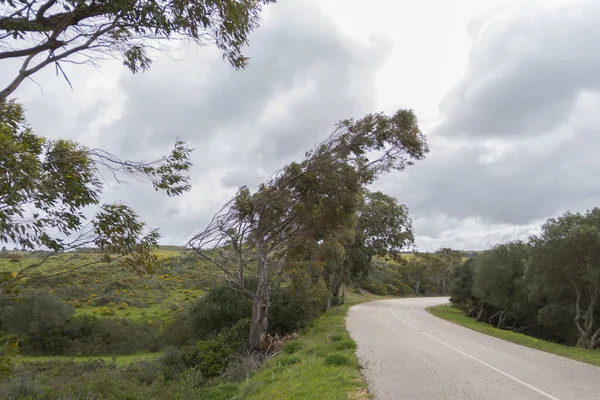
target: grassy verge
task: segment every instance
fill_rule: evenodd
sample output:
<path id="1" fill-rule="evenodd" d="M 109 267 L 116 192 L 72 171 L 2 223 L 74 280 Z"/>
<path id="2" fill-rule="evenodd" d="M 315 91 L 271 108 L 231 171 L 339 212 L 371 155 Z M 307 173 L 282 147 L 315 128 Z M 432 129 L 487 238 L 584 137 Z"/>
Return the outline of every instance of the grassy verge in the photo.
<path id="1" fill-rule="evenodd" d="M 143 360 L 153 360 L 159 357 L 163 353 L 159 352 L 153 353 L 141 353 L 129 355 L 107 356 L 79 356 L 75 357 L 63 356 L 18 356 L 12 357 L 12 361 L 17 363 L 32 362 L 66 361 L 83 362 L 87 362 L 97 360 L 102 360 L 108 363 L 114 363 L 119 367 L 128 365 L 136 361 Z"/>
<path id="2" fill-rule="evenodd" d="M 344 319 L 349 308 L 353 305 L 363 302 L 380 299 L 381 297 L 349 293 L 346 297 L 346 304 L 332 309 L 317 320 L 301 334 L 298 340 L 288 342 L 282 353 L 269 361 L 265 367 L 239 385 L 226 384 L 211 388 L 201 394 L 201 399 L 241 398 L 253 400 L 266 400 L 271 399 L 284 400 L 288 399 L 301 400 L 326 399 L 331 400 L 354 399 L 358 400 L 370 398 L 365 381 L 360 372 L 357 358 L 355 354 L 356 345 L 347 332 Z"/>
<path id="3" fill-rule="evenodd" d="M 471 318 L 466 316 L 458 309 L 450 305 L 440 305 L 426 309 L 432 314 L 438 317 L 482 333 L 524 346 L 554 354 L 600 367 L 600 351 L 577 348 L 558 344 L 546 341 L 522 334 L 496 328 L 486 323 L 478 322 Z"/>

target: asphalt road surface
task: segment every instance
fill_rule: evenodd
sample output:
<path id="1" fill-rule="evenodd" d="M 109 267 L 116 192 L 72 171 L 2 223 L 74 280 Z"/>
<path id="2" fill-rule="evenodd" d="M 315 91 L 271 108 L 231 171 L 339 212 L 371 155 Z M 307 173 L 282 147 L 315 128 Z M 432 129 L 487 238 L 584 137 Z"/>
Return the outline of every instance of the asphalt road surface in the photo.
<path id="1" fill-rule="evenodd" d="M 600 400 L 600 368 L 521 346 L 479 333 L 435 317 L 424 310 L 429 306 L 446 303 L 448 298 L 415 298 L 372 302 L 354 306 L 349 311 L 346 322 L 351 335 L 358 345 L 357 353 L 371 391 L 377 400 L 399 399 L 420 400 Z"/>

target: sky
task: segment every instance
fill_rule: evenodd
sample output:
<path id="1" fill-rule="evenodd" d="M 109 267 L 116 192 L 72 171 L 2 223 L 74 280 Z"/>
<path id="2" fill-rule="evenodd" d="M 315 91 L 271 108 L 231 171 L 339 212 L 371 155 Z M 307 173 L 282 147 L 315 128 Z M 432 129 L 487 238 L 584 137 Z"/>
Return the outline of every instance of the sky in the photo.
<path id="1" fill-rule="evenodd" d="M 390 173 L 376 182 L 372 188 L 393 196 L 410 208 L 418 249 L 426 251 L 441 248 L 480 249 L 535 234 L 545 220 L 568 211 L 584 211 L 600 205 L 600 71 L 600 2 L 596 0 L 529 1 L 471 0 L 369 1 L 331 0 L 281 0 L 265 9 L 261 26 L 252 34 L 244 55 L 250 56 L 249 68 L 235 72 L 211 46 L 182 45 L 167 54 L 158 54 L 149 72 L 133 75 L 117 60 L 104 61 L 96 68 L 77 65 L 64 66 L 73 89 L 49 67 L 21 86 L 14 95 L 26 107 L 28 120 L 38 135 L 71 138 L 91 147 L 99 147 L 129 159 L 150 159 L 165 154 L 178 138 L 193 146 L 192 191 L 174 199 L 153 191 L 150 185 L 134 181 L 121 185 L 107 184 L 103 201 L 123 201 L 134 207 L 147 226 L 160 229 L 163 244 L 183 244 L 206 226 L 211 217 L 243 185 L 254 187 L 288 162 L 300 159 L 304 152 L 329 135 L 337 121 L 379 111 L 392 113 L 401 108 L 414 109 L 431 150 L 426 159 L 403 171 Z M 0 67 L 0 85 L 17 72 L 17 64 L 3 63 Z"/>

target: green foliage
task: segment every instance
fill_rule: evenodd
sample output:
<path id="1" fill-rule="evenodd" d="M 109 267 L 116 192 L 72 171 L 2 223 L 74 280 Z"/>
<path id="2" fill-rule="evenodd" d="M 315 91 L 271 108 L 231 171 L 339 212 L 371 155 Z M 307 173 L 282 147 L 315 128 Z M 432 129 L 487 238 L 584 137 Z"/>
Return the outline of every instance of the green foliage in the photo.
<path id="1" fill-rule="evenodd" d="M 207 338 L 224 328 L 232 326 L 242 319 L 250 317 L 252 304 L 249 299 L 226 283 L 223 283 L 210 290 L 207 294 L 192 305 L 189 311 L 189 317 L 192 330 L 194 336 L 200 338 Z"/>
<path id="2" fill-rule="evenodd" d="M 301 358 L 296 356 L 282 356 L 277 359 L 277 362 L 279 366 L 281 366 L 285 367 L 291 365 L 298 364 L 301 360 Z"/>
<path id="3" fill-rule="evenodd" d="M 3 399 L 9 400 L 32 399 L 37 398 L 43 394 L 43 388 L 32 373 L 25 373 L 9 376 L 6 384 L 0 387 L 0 397 Z"/>
<path id="4" fill-rule="evenodd" d="M 301 341 L 295 340 L 296 341 L 291 341 L 286 343 L 283 348 L 283 352 L 288 353 L 286 354 L 291 354 L 295 353 L 300 350 L 304 347 L 304 345 Z"/>
<path id="5" fill-rule="evenodd" d="M 371 260 L 374 255 L 382 256 L 394 256 L 400 251 L 414 245 L 414 236 L 412 230 L 412 222 L 408 214 L 407 206 L 398 203 L 397 199 L 379 192 L 373 192 L 365 191 L 362 203 L 359 208 L 354 240 L 351 245 L 347 247 L 348 261 L 353 278 L 363 278 L 368 276 Z"/>
<path id="6" fill-rule="evenodd" d="M 339 338 L 344 341 L 351 339 L 345 328 L 344 319 L 349 307 L 359 302 L 378 299 L 373 296 L 369 297 L 348 293 L 344 305 L 330 309 L 320 318 L 316 320 L 300 335 L 300 339 L 304 345 L 303 349 L 291 355 L 285 353 L 277 356 L 268 362 L 267 366 L 248 378 L 247 383 L 254 387 L 254 391 L 243 398 L 250 400 L 273 399 L 293 399 L 302 400 L 325 399 L 339 400 L 368 398 L 367 387 L 359 369 L 355 351 L 351 349 L 337 350 L 332 346 L 332 338 Z M 324 361 L 326 357 L 336 353 L 347 359 L 341 365 L 326 365 Z"/>
<path id="7" fill-rule="evenodd" d="M 152 181 L 156 189 L 164 190 L 169 195 L 177 195 L 189 189 L 188 178 L 185 174 L 190 168 L 189 158 L 191 150 L 179 141 L 169 156 L 150 162 L 123 161 L 112 155 L 100 150 L 92 150 L 75 142 L 66 140 L 51 140 L 35 135 L 25 121 L 22 107 L 13 101 L 6 102 L 0 99 L 0 146 L 3 150 L 0 155 L 0 241 L 13 241 L 26 250 L 41 246 L 50 249 L 51 253 L 35 262 L 24 266 L 10 279 L 0 283 L 2 287 L 25 278 L 41 279 L 66 273 L 76 268 L 70 260 L 48 275 L 39 274 L 41 267 L 59 252 L 93 244 L 103 253 L 102 257 L 78 268 L 114 261 L 138 272 L 148 272 L 156 267 L 157 261 L 152 249 L 157 246 L 159 236 L 156 230 L 148 231 L 132 209 L 122 204 L 104 204 L 99 206 L 99 212 L 88 222 L 83 213 L 85 207 L 98 205 L 102 189 L 99 168 L 106 168 L 116 174 L 122 174 Z"/>
<path id="8" fill-rule="evenodd" d="M 59 299 L 47 293 L 42 293 L 34 295 L 27 295 L 18 302 L 14 302 L 9 305 L 5 306 L 0 315 L 2 322 L 2 328 L 12 333 L 19 334 L 26 334 L 35 338 L 39 338 L 53 329 L 62 325 L 73 315 L 74 311 L 73 307 L 64 303 Z"/>
<path id="9" fill-rule="evenodd" d="M 441 305 L 428 308 L 429 312 L 436 316 L 479 332 L 521 345 L 583 362 L 600 367 L 600 351 L 573 347 L 562 345 L 551 341 L 547 341 L 524 334 L 512 331 L 495 328 L 486 323 L 478 322 L 464 315 L 462 311 L 450 305 Z"/>
<path id="10" fill-rule="evenodd" d="M 276 289 L 273 291 L 269 315 L 270 332 L 273 334 L 284 334 L 294 332 L 304 327 L 311 321 L 319 316 L 326 310 L 329 297 L 329 292 L 322 281 L 313 282 L 312 278 L 304 271 L 298 271 L 290 275 L 291 282 L 287 286 Z"/>
<path id="11" fill-rule="evenodd" d="M 453 302 L 479 321 L 486 321 L 496 326 L 524 332 L 539 337 L 590 349 L 600 348 L 600 248 L 600 209 L 596 208 L 584 214 L 567 213 L 557 218 L 551 218 L 542 227 L 542 235 L 532 237 L 529 243 L 514 242 L 500 245 L 478 255 L 474 262 L 457 269 L 451 285 Z"/>
<path id="12" fill-rule="evenodd" d="M 451 279 L 449 289 L 451 296 L 450 301 L 460 309 L 468 313 L 473 312 L 478 304 L 478 299 L 472 294 L 474 267 L 474 259 L 469 259 L 454 270 L 450 278 Z"/>
<path id="13" fill-rule="evenodd" d="M 21 343 L 21 351 L 27 354 L 81 355 L 130 354 L 145 350 L 157 350 L 159 346 L 158 341 L 158 327 L 123 319 L 85 317 L 75 317 L 63 325 L 36 337 L 31 337 Z"/>
<path id="14" fill-rule="evenodd" d="M 183 2 L 153 1 L 132 1 L 125 3 L 115 0 L 101 2 L 62 0 L 50 3 L 40 0 L 33 0 L 24 6 L 11 1 L 5 2 L 6 12 L 10 17 L 0 18 L 0 32 L 2 37 L 12 37 L 13 44 L 10 49 L 1 52 L 0 57 L 9 59 L 29 56 L 12 83 L 0 93 L 0 100 L 5 99 L 27 77 L 50 63 L 55 63 L 60 66 L 60 61 L 80 52 L 92 57 L 101 57 L 107 53 L 121 55 L 124 65 L 134 73 L 148 69 L 153 61 L 146 50 L 158 42 L 175 38 L 191 39 L 202 44 L 213 43 L 236 69 L 247 66 L 247 58 L 242 55 L 242 47 L 247 43 L 250 32 L 259 25 L 261 8 L 273 0 L 245 0 L 241 1 L 223 0 L 196 0 Z"/>
<path id="15" fill-rule="evenodd" d="M 352 340 L 342 340 L 334 343 L 334 348 L 337 350 L 346 350 L 344 349 L 356 350 L 357 347 L 355 342 Z"/>
<path id="16" fill-rule="evenodd" d="M 308 267 L 316 261 L 313 254 L 298 258 L 297 246 L 306 249 L 316 248 L 320 244 L 347 238 L 355 226 L 357 212 L 364 189 L 383 173 L 404 168 L 425 157 L 428 150 L 425 138 L 419 129 L 416 117 L 411 110 L 400 110 L 390 116 L 381 113 L 370 114 L 358 120 L 346 120 L 339 122 L 333 134 L 306 154 L 303 160 L 286 165 L 253 193 L 246 187 L 241 188 L 234 199 L 230 200 L 210 222 L 206 230 L 195 236 L 188 244 L 201 256 L 220 268 L 237 287 L 253 300 L 252 326 L 249 337 L 250 348 L 258 348 L 268 329 L 267 314 L 270 308 L 269 283 L 270 256 L 303 263 Z M 254 294 L 246 290 L 244 279 L 244 270 L 248 264 L 256 265 L 257 288 Z M 328 279 L 334 298 L 342 274 L 338 274 L 335 285 Z"/>
<path id="17" fill-rule="evenodd" d="M 346 356 L 338 354 L 334 354 L 327 356 L 323 362 L 327 365 L 339 366 L 350 365 L 351 363 L 349 359 Z"/>
<path id="18" fill-rule="evenodd" d="M 230 400 L 234 398 L 238 391 L 238 385 L 231 383 L 224 383 L 204 389 L 200 392 L 197 398 L 199 400 Z"/>

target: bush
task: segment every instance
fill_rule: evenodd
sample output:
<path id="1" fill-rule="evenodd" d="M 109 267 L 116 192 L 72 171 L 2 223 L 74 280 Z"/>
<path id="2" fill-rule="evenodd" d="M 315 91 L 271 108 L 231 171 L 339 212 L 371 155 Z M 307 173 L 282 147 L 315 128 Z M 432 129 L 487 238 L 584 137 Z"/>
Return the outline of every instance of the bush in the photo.
<path id="1" fill-rule="evenodd" d="M 165 346 L 175 346 L 179 347 L 191 344 L 194 336 L 190 321 L 190 315 L 187 313 L 181 313 L 176 316 L 171 323 L 168 324 L 163 330 L 160 336 L 160 342 Z"/>
<path id="2" fill-rule="evenodd" d="M 41 396 L 43 389 L 41 384 L 37 381 L 32 373 L 26 371 L 26 373 L 10 376 L 6 382 L 0 387 L 0 397 L 5 400 L 13 400 L 35 398 Z"/>
<path id="3" fill-rule="evenodd" d="M 186 368 L 185 362 L 183 358 L 183 354 L 181 350 L 171 346 L 165 349 L 162 355 L 158 358 L 157 362 L 162 366 L 162 373 L 166 380 L 176 380 L 181 372 L 183 372 Z"/>
<path id="4" fill-rule="evenodd" d="M 299 341 L 291 341 L 287 343 L 286 343 L 283 348 L 283 352 L 290 354 L 292 354 L 302 349 L 303 347 L 303 343 Z"/>
<path id="5" fill-rule="evenodd" d="M 341 340 L 343 341 L 338 341 L 334 343 L 334 348 L 337 350 L 343 350 L 347 349 L 356 350 L 357 346 L 355 342 L 352 340 Z"/>
<path id="6" fill-rule="evenodd" d="M 266 357 L 262 354 L 258 352 L 245 352 L 245 353 L 236 355 L 230 359 L 230 362 L 221 377 L 230 382 L 240 382 L 249 377 L 251 373 L 259 369 L 262 365 Z"/>
<path id="7" fill-rule="evenodd" d="M 125 375 L 130 379 L 136 379 L 139 383 L 143 384 L 148 385 L 152 384 L 157 378 L 161 369 L 158 363 L 146 360 L 142 360 L 137 362 L 130 365 L 125 368 Z"/>
<path id="8" fill-rule="evenodd" d="M 351 361 L 345 356 L 338 354 L 334 354 L 326 357 L 324 361 L 326 365 L 338 366 L 349 365 L 351 364 Z"/>
<path id="9" fill-rule="evenodd" d="M 252 301 L 225 283 L 213 288 L 202 298 L 195 302 L 191 307 L 189 311 L 190 325 L 193 333 L 198 338 L 205 339 L 215 334 L 223 328 L 235 325 L 238 321 L 251 315 L 252 311 Z"/>
<path id="10" fill-rule="evenodd" d="M 74 308 L 64 303 L 58 298 L 46 293 L 39 293 L 37 294 L 29 294 L 23 297 L 21 301 L 10 304 L 4 309 L 0 316 L 3 329 L 16 334 L 27 334 L 35 337 L 39 337 L 53 329 L 62 325 L 74 314 Z"/>
<path id="11" fill-rule="evenodd" d="M 227 368 L 229 357 L 234 354 L 234 350 L 224 341 L 222 337 L 218 337 L 208 340 L 204 340 L 197 342 L 195 347 L 188 354 L 184 354 L 184 358 L 188 367 L 194 367 L 201 372 L 204 377 L 208 379 L 215 378 Z"/>
<path id="12" fill-rule="evenodd" d="M 73 318 L 66 324 L 38 337 L 30 337 L 22 342 L 22 352 L 28 354 L 61 355 L 95 355 L 118 354 L 129 354 L 144 350 L 154 351 L 158 350 L 158 327 L 125 319 L 101 318 L 86 316 L 82 316 Z"/>
<path id="13" fill-rule="evenodd" d="M 327 309 L 327 305 L 330 295 L 323 281 L 314 283 L 309 275 L 305 273 L 292 274 L 290 285 L 286 287 L 274 290 L 271 299 L 271 304 L 269 312 L 269 327 L 271 334 L 277 334 L 282 335 L 293 332 L 305 327 L 308 323 L 320 316 Z"/>

